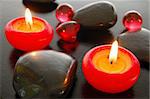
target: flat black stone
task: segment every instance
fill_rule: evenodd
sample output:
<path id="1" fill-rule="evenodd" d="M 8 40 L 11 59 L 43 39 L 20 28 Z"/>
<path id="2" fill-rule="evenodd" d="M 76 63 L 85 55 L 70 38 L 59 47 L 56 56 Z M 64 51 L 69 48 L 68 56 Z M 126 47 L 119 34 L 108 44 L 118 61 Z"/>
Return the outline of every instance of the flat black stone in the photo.
<path id="1" fill-rule="evenodd" d="M 37 98 L 42 97 L 46 98 L 48 97 L 52 98 L 65 97 L 67 94 L 73 82 L 74 76 L 75 78 L 76 66 L 76 61 L 71 57 L 63 53 L 54 51 L 36 51 L 23 55 L 25 56 L 20 57 L 16 64 L 14 76 L 14 88 L 19 97 L 26 98 Z"/>
<path id="2" fill-rule="evenodd" d="M 117 20 L 117 16 L 114 5 L 112 3 L 104 1 L 100 1 L 96 2 L 86 5 L 81 8 L 77 10 L 73 18 L 73 20 L 74 20 L 81 24 L 82 26 L 93 29 L 108 29 L 116 24 Z"/>

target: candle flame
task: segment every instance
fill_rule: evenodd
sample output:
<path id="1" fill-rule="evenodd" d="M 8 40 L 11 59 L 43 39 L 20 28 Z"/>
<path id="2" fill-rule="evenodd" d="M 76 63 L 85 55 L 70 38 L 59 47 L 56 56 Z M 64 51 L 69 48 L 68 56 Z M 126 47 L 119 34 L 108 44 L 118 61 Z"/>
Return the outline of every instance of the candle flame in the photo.
<path id="1" fill-rule="evenodd" d="M 32 16 L 32 15 L 29 9 L 27 8 L 25 12 L 25 19 L 27 25 L 28 23 L 31 27 L 33 23 Z"/>
<path id="2" fill-rule="evenodd" d="M 109 60 L 111 64 L 116 62 L 117 61 L 118 51 L 118 42 L 116 41 L 115 40 L 112 44 L 112 45 L 109 56 Z"/>

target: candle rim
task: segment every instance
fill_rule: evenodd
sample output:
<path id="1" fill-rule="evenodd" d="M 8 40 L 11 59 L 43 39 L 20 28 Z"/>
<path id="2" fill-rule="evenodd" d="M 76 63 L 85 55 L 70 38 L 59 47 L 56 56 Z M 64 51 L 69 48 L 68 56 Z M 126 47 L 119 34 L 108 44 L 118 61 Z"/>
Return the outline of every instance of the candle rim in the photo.
<path id="1" fill-rule="evenodd" d="M 12 25 L 13 25 L 14 22 L 18 20 L 25 19 L 25 17 L 23 16 L 19 17 L 18 17 L 11 20 L 7 23 L 6 28 L 10 28 L 8 29 L 13 32 L 13 31 L 18 33 L 27 34 L 35 34 L 33 35 L 41 33 L 44 31 L 49 29 L 52 33 L 53 32 L 53 28 L 52 27 L 46 20 L 39 17 L 34 17 L 36 16 L 31 17 L 34 19 L 32 20 L 36 19 L 40 21 L 44 24 L 44 28 L 40 31 L 36 32 L 24 32 L 15 30 Z M 49 27 L 51 28 L 47 28 L 47 26 Z M 6 30 L 6 29 L 5 28 L 5 30 Z"/>
<path id="2" fill-rule="evenodd" d="M 105 44 L 107 45 L 102 45 L 94 47 L 94 48 L 89 51 L 89 55 L 88 58 L 89 56 L 88 61 L 94 69 L 98 72 L 102 72 L 102 73 L 114 75 L 123 74 L 127 73 L 128 71 L 132 69 L 132 67 L 135 62 L 134 63 L 133 59 L 137 59 L 138 60 L 134 54 L 132 52 L 125 48 L 120 46 L 118 46 L 118 52 L 120 50 L 124 52 L 128 53 L 129 56 L 131 60 L 131 65 L 128 70 L 125 71 L 120 73 L 107 73 L 101 70 L 96 69 L 92 61 L 93 58 L 97 50 L 101 50 L 100 49 L 100 47 L 104 49 L 101 49 L 102 50 L 108 48 L 106 49 L 111 48 L 111 44 Z M 137 61 L 138 63 L 140 62 L 138 61 Z M 93 54 L 93 52 L 94 52 L 94 53 Z M 132 57 L 132 58 L 131 59 L 131 57 Z"/>

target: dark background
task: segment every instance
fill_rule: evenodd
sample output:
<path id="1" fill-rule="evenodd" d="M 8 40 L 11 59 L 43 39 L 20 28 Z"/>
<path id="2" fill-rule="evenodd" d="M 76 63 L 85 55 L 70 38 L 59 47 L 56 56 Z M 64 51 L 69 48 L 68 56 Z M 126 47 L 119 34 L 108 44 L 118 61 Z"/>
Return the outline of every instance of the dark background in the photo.
<path id="1" fill-rule="evenodd" d="M 55 35 L 51 44 L 47 49 L 51 49 L 65 52 L 73 56 L 77 59 L 78 62 L 77 79 L 68 97 L 71 98 L 118 98 L 143 99 L 148 99 L 149 97 L 149 63 L 144 62 L 140 61 L 141 65 L 141 74 L 139 79 L 135 85 L 134 86 L 134 87 L 125 92 L 118 94 L 112 95 L 104 93 L 101 92 L 96 90 L 89 85 L 84 78 L 82 73 L 81 68 L 82 59 L 85 53 L 91 48 L 97 45 L 103 45 L 101 44 L 111 43 L 118 34 L 120 32 L 123 30 L 122 19 L 125 12 L 129 10 L 136 10 L 140 12 L 142 14 L 143 18 L 143 27 L 150 29 L 149 22 L 150 19 L 149 12 L 148 8 L 150 3 L 149 0 L 108 0 L 111 2 L 116 6 L 117 16 L 118 14 L 118 19 L 117 23 L 114 27 L 107 31 L 98 31 L 84 29 L 82 28 L 79 33 L 78 37 L 79 41 L 79 43 L 75 50 L 70 51 L 62 49 L 60 46 L 63 46 L 60 42 L 58 46 L 59 37 L 55 31 L 56 25 L 57 27 L 58 22 L 55 17 L 55 10 L 47 13 L 41 13 L 33 11 L 32 10 L 32 14 L 35 16 L 41 17 L 48 21 L 53 27 L 54 29 Z M 0 96 L 4 99 L 14 99 L 15 97 L 15 92 L 13 89 L 12 82 L 13 74 L 13 70 L 15 63 L 19 57 L 22 53 L 21 51 L 16 50 L 9 45 L 9 44 L 5 38 L 4 33 L 4 28 L 7 22 L 14 18 L 18 17 L 19 16 L 24 16 L 25 8 L 25 7 L 22 2 L 22 0 L 0 0 L 0 30 L 1 28 L 0 37 L 0 77 L 1 81 L 0 88 Z M 77 9 L 85 5 L 95 1 L 101 1 L 99 0 L 56 0 L 57 4 L 64 2 L 66 2 L 70 4 L 76 9 Z M 68 45 L 65 43 L 62 43 L 64 44 Z"/>

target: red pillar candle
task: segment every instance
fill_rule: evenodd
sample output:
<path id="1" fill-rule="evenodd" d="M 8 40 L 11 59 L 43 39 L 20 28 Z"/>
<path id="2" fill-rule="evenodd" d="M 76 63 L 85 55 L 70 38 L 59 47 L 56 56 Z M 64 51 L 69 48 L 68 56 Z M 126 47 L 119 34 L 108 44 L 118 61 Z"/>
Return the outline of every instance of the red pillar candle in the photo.
<path id="1" fill-rule="evenodd" d="M 84 74 L 85 78 L 88 82 L 90 84 L 95 88 L 101 91 L 109 93 L 119 93 L 127 90 L 133 86 L 137 80 L 139 76 L 140 72 L 140 65 L 138 60 L 131 52 L 126 49 L 122 47 L 117 48 L 117 42 L 114 42 L 111 48 L 111 46 L 112 45 L 104 45 L 96 47 L 87 52 L 83 59 L 82 69 Z M 111 49 L 111 52 L 110 50 Z"/>
<path id="2" fill-rule="evenodd" d="M 24 51 L 30 51 L 42 49 L 49 45 L 53 37 L 53 30 L 49 23 L 46 21 L 40 18 L 36 17 L 32 17 L 31 13 L 30 13 L 29 9 L 26 9 L 25 17 L 20 17 L 12 20 L 6 25 L 5 30 L 6 37 L 9 42 L 14 48 Z"/>

